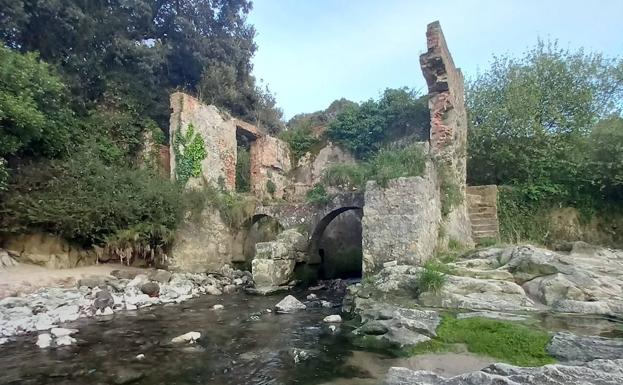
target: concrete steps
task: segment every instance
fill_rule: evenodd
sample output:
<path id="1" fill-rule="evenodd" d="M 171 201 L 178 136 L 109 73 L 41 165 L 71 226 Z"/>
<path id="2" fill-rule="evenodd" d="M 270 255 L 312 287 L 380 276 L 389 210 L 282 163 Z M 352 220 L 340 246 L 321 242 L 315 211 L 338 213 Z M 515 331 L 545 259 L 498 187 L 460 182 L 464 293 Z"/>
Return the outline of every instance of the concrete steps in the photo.
<path id="1" fill-rule="evenodd" d="M 497 213 L 497 186 L 492 185 L 486 186 L 467 186 L 467 195 L 468 213 L 470 218 L 472 229 L 472 237 L 476 243 L 486 239 L 499 239 L 499 223 Z"/>

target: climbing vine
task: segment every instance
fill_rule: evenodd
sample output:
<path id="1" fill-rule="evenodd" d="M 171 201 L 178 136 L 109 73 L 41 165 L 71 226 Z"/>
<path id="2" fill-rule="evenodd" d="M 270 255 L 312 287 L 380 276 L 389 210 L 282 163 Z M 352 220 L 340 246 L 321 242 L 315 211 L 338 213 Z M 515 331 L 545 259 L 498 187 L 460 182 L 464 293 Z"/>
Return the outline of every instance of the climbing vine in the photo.
<path id="1" fill-rule="evenodd" d="M 174 152 L 176 160 L 176 178 L 183 186 L 192 177 L 198 177 L 201 173 L 201 161 L 206 158 L 207 154 L 202 137 L 196 133 L 192 124 L 189 124 L 185 133 L 176 132 L 174 139 Z"/>

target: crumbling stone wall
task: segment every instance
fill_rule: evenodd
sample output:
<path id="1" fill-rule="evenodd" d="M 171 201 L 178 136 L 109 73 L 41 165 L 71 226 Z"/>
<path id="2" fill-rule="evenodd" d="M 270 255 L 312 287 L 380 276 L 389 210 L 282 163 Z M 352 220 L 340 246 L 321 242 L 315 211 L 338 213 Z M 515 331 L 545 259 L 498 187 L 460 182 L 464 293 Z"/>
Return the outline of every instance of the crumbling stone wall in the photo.
<path id="1" fill-rule="evenodd" d="M 210 207 L 206 207 L 198 218 L 188 218 L 177 231 L 171 252 L 166 261 L 167 267 L 172 270 L 191 272 L 216 272 L 226 264 L 231 264 L 237 255 L 242 255 L 242 244 L 236 241 L 234 232 L 224 223 L 218 211 Z"/>
<path id="2" fill-rule="evenodd" d="M 427 34 L 427 52 L 420 56 L 420 62 L 422 71 L 427 83 L 429 92 L 429 105 L 431 117 L 430 142 L 431 153 L 437 162 L 440 176 L 444 176 L 444 183 L 456 186 L 460 192 L 461 202 L 453 202 L 453 208 L 444 219 L 443 223 L 447 236 L 466 245 L 472 245 L 470 221 L 468 215 L 466 200 L 466 167 L 467 145 L 467 118 L 464 99 L 464 80 L 460 69 L 456 68 L 450 54 L 442 31 L 439 22 L 434 22 L 428 25 Z"/>
<path id="3" fill-rule="evenodd" d="M 320 149 L 317 154 L 309 153 L 299 159 L 296 167 L 293 171 L 293 192 L 290 194 L 293 199 L 304 200 L 307 192 L 317 183 L 321 183 L 324 171 L 333 165 L 340 164 L 350 164 L 355 163 L 355 158 L 347 151 L 328 141 L 327 145 Z"/>
<path id="4" fill-rule="evenodd" d="M 201 188 L 203 181 L 215 186 L 220 185 L 229 190 L 235 189 L 237 147 L 236 136 L 236 125 L 235 120 L 221 114 L 215 106 L 203 104 L 195 98 L 182 92 L 174 92 L 170 98 L 171 105 L 170 132 L 170 158 L 172 179 L 176 177 L 175 135 L 186 134 L 191 124 L 196 134 L 203 138 L 206 156 L 201 162 L 201 172 L 199 176 L 190 178 L 186 184 L 187 188 Z"/>
<path id="5" fill-rule="evenodd" d="M 279 139 L 266 135 L 252 142 L 250 148 L 251 178 L 250 176 L 251 191 L 259 198 L 271 198 L 282 199 L 286 197 L 286 193 L 291 183 L 288 174 L 291 169 L 290 151 L 287 143 Z"/>
<path id="6" fill-rule="evenodd" d="M 423 176 L 417 177 L 400 178 L 390 181 L 385 189 L 372 181 L 367 182 L 365 194 L 364 215 L 362 220 L 363 274 L 368 275 L 376 273 L 382 268 L 384 263 L 395 261 L 399 264 L 420 265 L 432 256 L 437 243 L 441 213 L 439 194 L 439 189 L 435 168 L 432 162 L 427 162 Z"/>

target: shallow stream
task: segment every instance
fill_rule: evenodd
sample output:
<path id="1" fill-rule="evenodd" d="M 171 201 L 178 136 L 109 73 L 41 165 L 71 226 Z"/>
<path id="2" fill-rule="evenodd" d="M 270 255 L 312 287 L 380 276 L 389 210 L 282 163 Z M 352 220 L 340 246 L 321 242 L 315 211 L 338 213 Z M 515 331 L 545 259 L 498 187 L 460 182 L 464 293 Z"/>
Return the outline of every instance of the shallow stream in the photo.
<path id="1" fill-rule="evenodd" d="M 89 384 L 188 385 L 193 384 L 212 385 L 289 385 L 293 384 L 354 385 L 379 384 L 390 366 L 406 366 L 411 368 L 432 370 L 449 376 L 482 368 L 495 360 L 466 353 L 430 354 L 407 359 L 397 359 L 377 354 L 359 351 L 347 341 L 345 330 L 332 332 L 322 320 L 326 315 L 339 313 L 339 309 L 314 308 L 292 314 L 276 314 L 267 312 L 285 295 L 266 297 L 235 294 L 219 296 L 204 296 L 179 304 L 151 307 L 95 319 L 81 319 L 65 327 L 79 328 L 76 344 L 70 347 L 41 349 L 35 345 L 36 335 L 20 337 L 0 347 L 0 384 L 40 385 L 45 384 Z M 572 320 L 547 317 L 540 322 L 553 330 L 572 329 L 580 334 L 593 334 L 595 325 L 603 332 L 614 329 L 611 322 L 597 326 L 594 319 Z M 190 331 L 199 331 L 203 337 L 194 345 L 171 345 L 170 339 Z M 340 302 L 330 291 L 318 292 L 319 299 Z M 224 310 L 212 310 L 214 304 L 224 304 Z M 300 299 L 305 298 L 308 292 L 293 293 Z M 144 360 L 136 359 L 138 354 L 144 354 Z M 309 356 L 301 355 L 300 350 L 305 350 Z"/>

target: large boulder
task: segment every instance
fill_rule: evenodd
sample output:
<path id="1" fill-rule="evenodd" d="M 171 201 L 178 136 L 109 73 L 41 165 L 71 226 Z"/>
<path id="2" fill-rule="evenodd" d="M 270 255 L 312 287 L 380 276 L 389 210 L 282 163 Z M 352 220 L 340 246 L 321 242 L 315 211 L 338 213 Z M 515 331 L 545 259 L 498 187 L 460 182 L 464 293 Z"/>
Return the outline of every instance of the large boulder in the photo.
<path id="1" fill-rule="evenodd" d="M 292 278 L 296 261 L 291 259 L 280 259 L 276 260 L 270 259 L 259 259 L 257 258 L 252 261 L 252 269 L 253 279 L 256 286 L 279 286 L 287 284 Z"/>
<path id="2" fill-rule="evenodd" d="M 371 301 L 367 301 L 358 308 L 358 312 L 364 325 L 353 331 L 356 344 L 369 344 L 372 340 L 377 347 L 400 348 L 412 347 L 422 342 L 426 342 L 436 335 L 436 329 L 440 322 L 440 318 L 436 311 L 406 308 L 388 304 Z"/>
<path id="3" fill-rule="evenodd" d="M 445 378 L 432 372 L 396 367 L 390 369 L 383 383 L 385 385 L 460 385 L 464 384 L 479 385 L 560 385 L 578 384 L 589 385 L 618 385 L 623 383 L 623 359 L 615 360 L 595 360 L 583 365 L 573 366 L 557 364 L 538 367 L 520 367 L 498 363 L 487 367 L 479 371 L 460 375 L 449 378 Z"/>
<path id="4" fill-rule="evenodd" d="M 623 339 L 614 339 L 590 336 L 578 336 L 570 333 L 560 332 L 554 335 L 547 348 L 547 352 L 562 362 L 584 362 L 591 361 L 595 359 L 617 359 L 623 357 Z"/>

